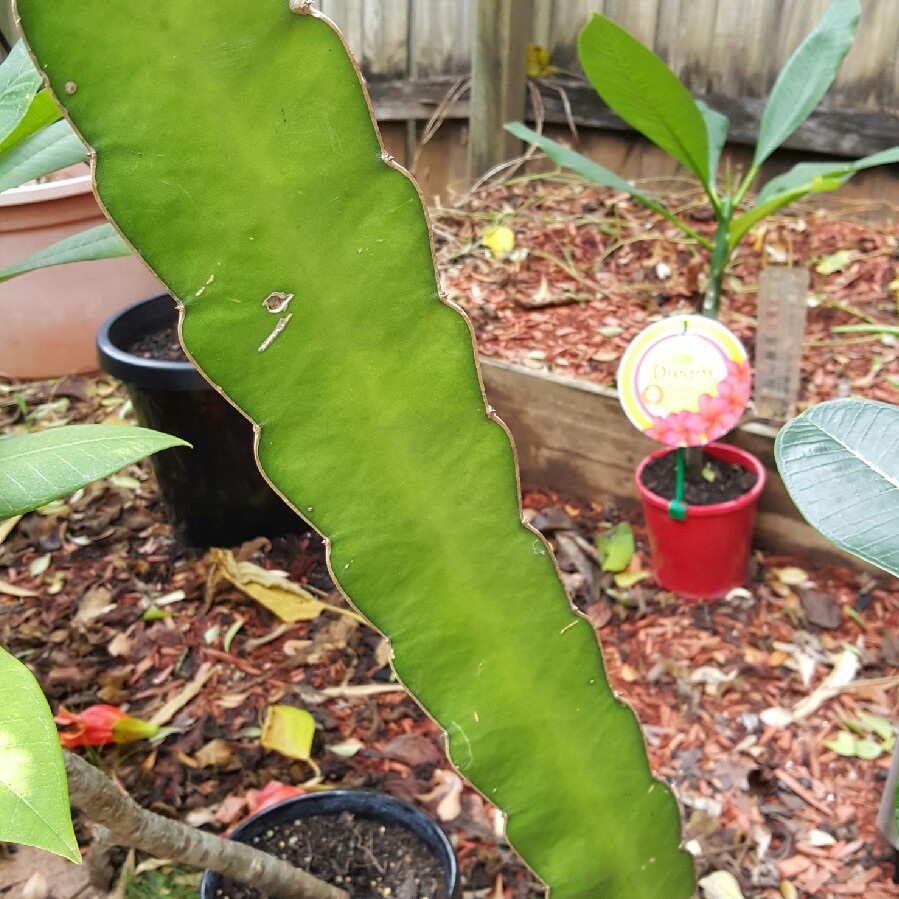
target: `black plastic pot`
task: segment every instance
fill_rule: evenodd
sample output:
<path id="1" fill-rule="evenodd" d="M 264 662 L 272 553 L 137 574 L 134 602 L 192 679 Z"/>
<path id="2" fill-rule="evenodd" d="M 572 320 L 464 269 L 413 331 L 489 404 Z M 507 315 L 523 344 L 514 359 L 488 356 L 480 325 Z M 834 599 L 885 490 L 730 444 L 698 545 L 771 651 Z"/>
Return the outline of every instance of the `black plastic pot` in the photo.
<path id="1" fill-rule="evenodd" d="M 360 790 L 349 791 L 336 790 L 308 794 L 286 800 L 263 810 L 244 822 L 232 832 L 229 838 L 247 844 L 274 825 L 321 815 L 335 816 L 347 811 L 358 817 L 404 827 L 419 837 L 429 849 L 443 870 L 447 894 L 450 899 L 461 899 L 461 886 L 456 858 L 448 839 L 436 823 L 412 806 L 385 794 Z M 200 899 L 215 899 L 221 876 L 207 870 L 201 882 Z"/>
<path id="2" fill-rule="evenodd" d="M 305 532 L 309 527 L 270 489 L 253 462 L 253 427 L 204 380 L 191 362 L 147 359 L 128 351 L 145 336 L 163 331 L 177 322 L 177 306 L 168 294 L 158 295 L 127 307 L 108 319 L 99 330 L 97 345 L 100 368 L 126 384 L 139 424 L 185 439 L 193 448 L 171 448 L 150 458 L 174 534 L 179 541 L 195 547 L 232 546 L 252 538 Z"/>

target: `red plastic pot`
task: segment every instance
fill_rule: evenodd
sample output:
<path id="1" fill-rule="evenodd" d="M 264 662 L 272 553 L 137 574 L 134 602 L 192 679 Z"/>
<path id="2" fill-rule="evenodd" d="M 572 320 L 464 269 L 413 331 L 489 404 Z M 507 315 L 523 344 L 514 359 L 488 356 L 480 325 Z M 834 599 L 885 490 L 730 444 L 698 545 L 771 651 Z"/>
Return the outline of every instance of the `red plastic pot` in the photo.
<path id="1" fill-rule="evenodd" d="M 746 580 L 757 501 L 765 482 L 765 470 L 759 460 L 747 452 L 729 445 L 712 443 L 705 448 L 706 452 L 728 463 L 736 463 L 757 474 L 756 483 L 750 491 L 735 500 L 707 506 L 688 505 L 686 519 L 682 521 L 671 518 L 668 511 L 669 501 L 649 491 L 642 483 L 642 473 L 649 462 L 672 451 L 666 447 L 645 458 L 638 466 L 635 477 L 637 488 L 641 494 L 651 550 L 654 577 L 658 585 L 687 599 L 715 599 L 744 584 Z"/>

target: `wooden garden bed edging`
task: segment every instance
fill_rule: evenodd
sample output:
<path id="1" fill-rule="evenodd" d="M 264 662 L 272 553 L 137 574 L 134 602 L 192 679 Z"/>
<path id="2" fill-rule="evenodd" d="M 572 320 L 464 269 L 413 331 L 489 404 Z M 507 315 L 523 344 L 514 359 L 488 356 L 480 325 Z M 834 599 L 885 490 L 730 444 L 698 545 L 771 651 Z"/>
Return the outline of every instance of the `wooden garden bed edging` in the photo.
<path id="1" fill-rule="evenodd" d="M 544 486 L 586 501 L 601 501 L 606 497 L 635 504 L 640 501 L 634 484 L 634 472 L 639 461 L 659 445 L 639 432 L 631 424 L 620 407 L 615 390 L 492 359 L 481 358 L 481 368 L 488 400 L 511 432 L 516 442 L 522 483 Z M 813 552 L 844 564 L 863 566 L 861 561 L 835 548 L 805 521 L 788 495 L 774 463 L 774 441 L 778 428 L 759 422 L 747 422 L 732 433 L 726 440 L 754 454 L 764 465 L 767 475 L 766 485 L 759 502 L 755 539 L 760 546 L 780 552 Z"/>

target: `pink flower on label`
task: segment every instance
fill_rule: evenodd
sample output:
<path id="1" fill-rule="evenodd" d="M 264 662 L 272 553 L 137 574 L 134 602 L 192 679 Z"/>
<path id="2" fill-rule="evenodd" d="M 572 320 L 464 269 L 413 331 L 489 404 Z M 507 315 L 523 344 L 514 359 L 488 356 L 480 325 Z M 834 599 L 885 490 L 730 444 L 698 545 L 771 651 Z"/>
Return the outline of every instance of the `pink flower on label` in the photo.
<path id="1" fill-rule="evenodd" d="M 643 432 L 653 439 L 666 444 L 668 440 L 669 429 L 666 418 L 657 416 L 651 416 L 651 423 Z"/>
<path id="2" fill-rule="evenodd" d="M 731 404 L 725 397 L 702 394 L 699 399 L 699 410 L 697 414 L 702 418 L 704 425 L 704 433 L 708 441 L 714 440 L 731 430 L 738 421 L 742 408 L 734 409 Z"/>
<path id="3" fill-rule="evenodd" d="M 704 443 L 703 435 L 704 431 L 704 421 L 698 413 L 682 411 L 670 414 L 663 418 L 654 418 L 651 425 L 644 432 L 655 439 L 670 446 L 697 445 Z"/>

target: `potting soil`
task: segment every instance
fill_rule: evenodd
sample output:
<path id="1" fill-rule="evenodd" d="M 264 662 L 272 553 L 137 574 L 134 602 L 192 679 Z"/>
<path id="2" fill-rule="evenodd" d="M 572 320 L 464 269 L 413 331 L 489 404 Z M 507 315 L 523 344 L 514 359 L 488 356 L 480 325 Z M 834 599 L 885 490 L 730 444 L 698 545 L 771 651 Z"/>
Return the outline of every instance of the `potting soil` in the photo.
<path id="1" fill-rule="evenodd" d="M 412 832 L 400 826 L 358 817 L 347 811 L 336 815 L 318 815 L 294 821 L 276 824 L 249 842 L 252 846 L 274 854 L 320 879 L 346 890 L 353 899 L 447 899 L 442 868 L 422 839 Z M 231 879 L 221 878 L 214 892 L 215 899 L 267 899 L 267 895 Z"/>
<path id="2" fill-rule="evenodd" d="M 702 451 L 702 476 L 697 479 L 686 478 L 684 488 L 684 499 L 687 504 L 705 506 L 734 500 L 748 492 L 756 483 L 756 474 L 735 463 L 728 463 Z M 666 500 L 674 500 L 676 488 L 676 452 L 672 451 L 648 463 L 642 473 L 642 482 L 647 489 Z"/>

